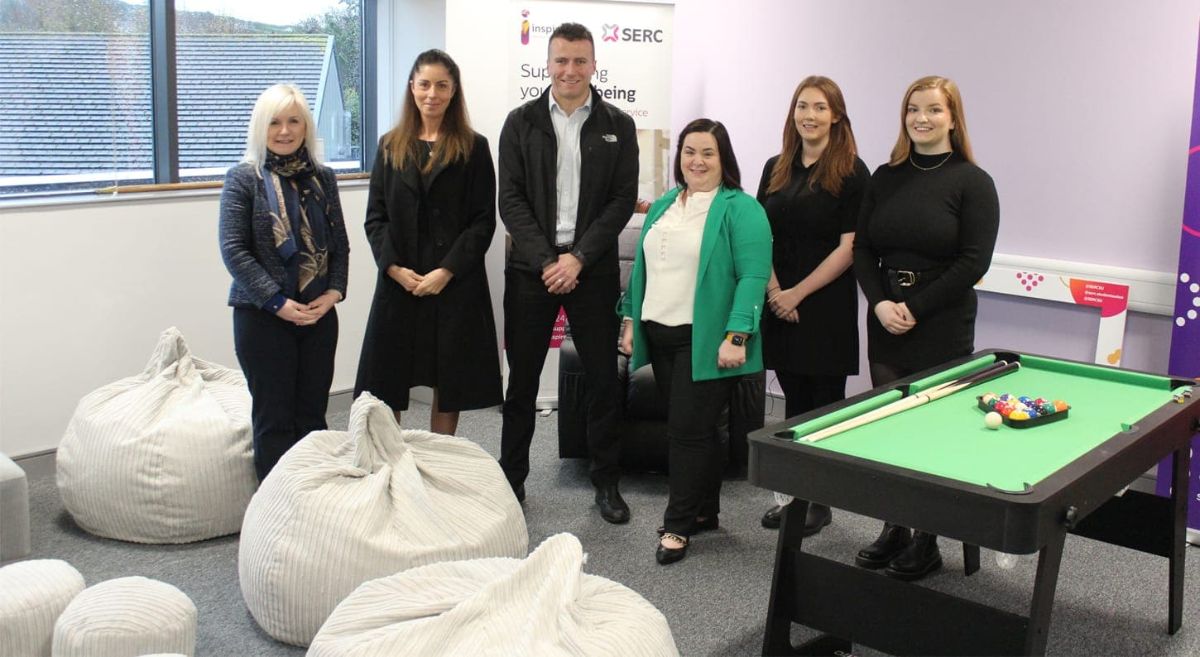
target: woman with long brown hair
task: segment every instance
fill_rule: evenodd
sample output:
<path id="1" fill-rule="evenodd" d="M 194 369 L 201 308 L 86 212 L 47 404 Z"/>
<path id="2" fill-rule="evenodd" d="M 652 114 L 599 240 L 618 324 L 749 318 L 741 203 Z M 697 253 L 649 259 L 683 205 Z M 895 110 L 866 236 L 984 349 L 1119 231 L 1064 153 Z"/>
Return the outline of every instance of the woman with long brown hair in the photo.
<path id="1" fill-rule="evenodd" d="M 864 199 L 853 250 L 855 273 L 867 300 L 868 358 L 873 386 L 879 386 L 973 352 L 977 301 L 973 286 L 989 269 L 999 225 L 999 203 L 992 178 L 975 164 L 959 89 L 951 79 L 932 75 L 913 82 L 906 91 L 901 105 L 900 132 L 889 162 L 876 170 Z M 886 568 L 885 574 L 903 580 L 918 580 L 943 565 L 935 535 L 886 523 L 878 539 L 858 553 L 855 563 L 866 568 Z"/>
<path id="2" fill-rule="evenodd" d="M 458 67 L 448 54 L 436 49 L 419 54 L 412 68 L 399 124 L 381 138 L 371 177 L 365 229 L 380 271 L 358 369 L 356 395 L 367 390 L 389 405 L 397 415 L 408 407 L 410 387 L 428 386 L 434 389 L 430 426 L 435 433 L 454 434 L 460 411 L 497 405 L 501 402 L 498 347 L 484 261 L 495 227 L 495 174 L 487 139 L 471 130 Z"/>
<path id="3" fill-rule="evenodd" d="M 858 373 L 857 293 L 851 268 L 854 233 L 863 192 L 870 172 L 860 158 L 842 92 L 834 81 L 824 76 L 810 76 L 801 81 L 794 91 L 784 125 L 781 152 L 766 162 L 756 198 L 766 209 L 773 233 L 773 271 L 767 290 L 768 311 L 762 321 L 765 367 L 773 370 L 784 393 L 786 417 L 791 418 L 845 398 L 846 377 Z M 830 507 L 812 502 L 805 519 L 804 536 L 814 535 L 832 520 Z M 781 508 L 776 505 L 763 516 L 762 523 L 767 528 L 779 527 Z"/>

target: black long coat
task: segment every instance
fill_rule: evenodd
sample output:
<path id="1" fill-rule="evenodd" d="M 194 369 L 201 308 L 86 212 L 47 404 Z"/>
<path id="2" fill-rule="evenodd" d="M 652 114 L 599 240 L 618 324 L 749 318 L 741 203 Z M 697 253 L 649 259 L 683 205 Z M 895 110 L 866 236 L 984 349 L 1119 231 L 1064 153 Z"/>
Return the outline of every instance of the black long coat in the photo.
<path id="1" fill-rule="evenodd" d="M 412 380 L 415 336 L 420 332 L 436 332 L 436 364 L 439 407 L 443 412 L 497 406 L 502 400 L 496 333 L 484 260 L 495 229 L 495 172 L 487 140 L 477 133 L 468 162 L 436 167 L 423 181 L 415 165 L 400 171 L 385 162 L 382 151 L 377 153 L 370 181 L 365 228 L 379 271 L 359 364 L 355 395 L 367 390 L 396 410 L 406 409 Z M 425 274 L 417 264 L 422 240 L 432 240 L 434 260 L 455 275 L 439 295 L 417 299 L 386 274 L 388 267 L 394 264 Z M 413 322 L 417 302 L 437 302 L 436 326 L 418 326 Z M 420 231 L 418 217 L 423 201 L 430 234 Z M 423 195 L 420 186 L 428 185 Z"/>

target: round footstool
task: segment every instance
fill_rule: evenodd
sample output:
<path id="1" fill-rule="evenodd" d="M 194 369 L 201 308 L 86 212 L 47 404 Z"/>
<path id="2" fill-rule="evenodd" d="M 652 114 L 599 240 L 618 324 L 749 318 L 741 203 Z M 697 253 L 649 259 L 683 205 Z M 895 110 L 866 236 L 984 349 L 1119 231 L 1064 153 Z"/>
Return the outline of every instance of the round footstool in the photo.
<path id="1" fill-rule="evenodd" d="M 111 657 L 136 657 L 150 653 L 178 653 L 193 656 L 196 641 L 197 609 L 187 595 L 172 585 L 142 577 L 125 577 L 102 582 L 87 589 L 76 597 L 62 614 L 54 626 L 53 653 L 55 657 L 82 657 L 96 655 Z"/>
<path id="2" fill-rule="evenodd" d="M 8 565 L 0 569 L 0 655 L 30 655 L 47 656 L 51 654 L 51 644 L 56 620 L 68 605 L 85 587 L 84 577 L 74 568 L 62 560 L 29 560 Z"/>

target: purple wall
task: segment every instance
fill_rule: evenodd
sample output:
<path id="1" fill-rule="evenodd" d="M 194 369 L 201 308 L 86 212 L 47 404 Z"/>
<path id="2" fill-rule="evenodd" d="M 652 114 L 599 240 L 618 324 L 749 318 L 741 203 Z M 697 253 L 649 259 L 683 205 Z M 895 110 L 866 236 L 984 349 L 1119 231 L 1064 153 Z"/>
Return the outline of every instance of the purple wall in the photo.
<path id="1" fill-rule="evenodd" d="M 1169 272 L 1175 272 L 1186 170 L 1179 153 L 1190 126 L 1200 4 L 1189 0 L 1161 0 L 1136 6 L 1114 0 L 1012 0 L 1008 2 L 932 0 L 916 5 L 883 0 L 769 2 L 748 0 L 733 7 L 717 0 L 691 0 L 675 4 L 673 123 L 677 129 L 700 114 L 719 119 L 729 127 L 747 188 L 755 188 L 764 160 L 776 152 L 794 84 L 809 73 L 829 75 L 843 87 L 863 159 L 873 168 L 885 161 L 898 132 L 901 95 L 909 82 L 928 73 L 947 75 L 960 83 L 977 160 L 996 180 L 1003 212 L 997 252 Z M 1041 353 L 1091 360 L 1097 318 L 1072 308 L 988 295 L 982 297 L 977 346 L 1016 346 Z M 1166 370 L 1170 318 L 1132 314 L 1127 329 L 1126 368 Z"/>

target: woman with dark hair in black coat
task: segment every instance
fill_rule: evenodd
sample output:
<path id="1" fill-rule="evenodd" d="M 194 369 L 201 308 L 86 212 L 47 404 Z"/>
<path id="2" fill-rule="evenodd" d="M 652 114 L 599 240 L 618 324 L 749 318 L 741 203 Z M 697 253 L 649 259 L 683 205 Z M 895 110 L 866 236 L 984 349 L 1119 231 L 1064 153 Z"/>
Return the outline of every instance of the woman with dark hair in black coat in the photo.
<path id="1" fill-rule="evenodd" d="M 501 401 L 499 354 L 484 261 L 495 227 L 495 174 L 487 140 L 470 129 L 458 67 L 445 52 L 432 50 L 419 54 L 412 68 L 400 123 L 382 137 L 371 177 L 365 229 L 380 271 L 360 359 L 355 395 L 367 390 L 390 406 L 398 417 L 408 406 L 410 387 L 424 385 L 434 389 L 430 426 L 435 433 L 454 434 L 460 411 L 498 405 Z"/>

